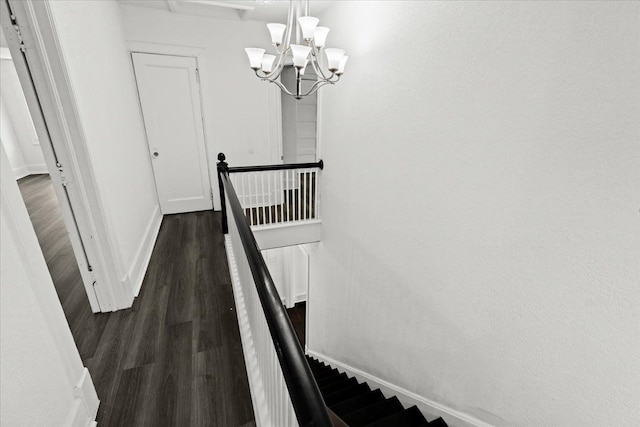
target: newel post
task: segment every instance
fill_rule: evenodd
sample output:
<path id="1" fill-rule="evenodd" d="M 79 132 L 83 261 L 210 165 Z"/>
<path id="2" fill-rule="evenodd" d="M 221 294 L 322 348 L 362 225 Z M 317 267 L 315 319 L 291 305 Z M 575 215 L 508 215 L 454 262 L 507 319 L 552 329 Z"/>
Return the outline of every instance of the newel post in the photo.
<path id="1" fill-rule="evenodd" d="M 225 161 L 226 157 L 223 153 L 219 153 L 217 159 L 218 157 L 217 169 L 219 189 L 220 194 L 222 217 L 222 230 L 224 234 L 228 234 L 228 227 L 224 186 L 222 179 L 223 173 L 228 179 L 228 165 Z"/>

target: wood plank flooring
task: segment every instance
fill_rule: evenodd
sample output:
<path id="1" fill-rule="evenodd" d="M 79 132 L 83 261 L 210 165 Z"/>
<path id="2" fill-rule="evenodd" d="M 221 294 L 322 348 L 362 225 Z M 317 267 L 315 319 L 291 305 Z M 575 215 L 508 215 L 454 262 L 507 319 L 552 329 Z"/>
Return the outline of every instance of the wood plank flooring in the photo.
<path id="1" fill-rule="evenodd" d="M 68 234 L 62 218 L 62 214 L 49 175 L 30 175 L 19 180 L 18 184 L 56 289 L 68 322 L 81 356 L 84 360 L 93 356 L 101 336 L 107 324 L 107 317 L 92 313 Z"/>
<path id="2" fill-rule="evenodd" d="M 100 426 L 255 426 L 229 274 L 220 224 L 220 215 L 211 211 L 165 216 L 159 234 L 141 292 L 131 309 L 89 316 L 71 329 L 77 342 L 88 343 L 81 355 L 91 374 L 101 400 L 97 421 Z M 46 191 L 31 188 L 31 211 L 41 212 L 43 208 L 35 205 L 42 199 L 47 200 Z M 69 283 L 60 285 L 59 295 L 68 292 L 68 299 L 77 290 L 65 290 Z M 84 289 L 80 288 L 88 311 L 89 306 Z M 32 215 L 34 223 L 44 219 L 39 215 Z M 48 230 L 46 225 L 38 225 L 35 230 Z M 75 315 L 64 310 L 68 318 Z M 41 239 L 55 240 L 51 235 Z M 40 196 L 33 195 L 39 190 Z"/>

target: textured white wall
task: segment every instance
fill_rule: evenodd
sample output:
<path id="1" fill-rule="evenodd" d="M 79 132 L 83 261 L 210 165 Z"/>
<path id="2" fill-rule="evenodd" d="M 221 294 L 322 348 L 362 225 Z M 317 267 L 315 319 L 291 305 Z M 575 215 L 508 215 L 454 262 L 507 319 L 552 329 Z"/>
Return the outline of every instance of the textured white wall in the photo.
<path id="1" fill-rule="evenodd" d="M 2 116 L 2 122 L 0 122 L 0 126 L 7 126 L 11 128 L 15 136 L 16 145 L 20 152 L 25 164 L 30 171 L 36 173 L 42 173 L 46 172 L 46 164 L 39 144 L 38 139 L 18 77 L 17 73 L 13 64 L 12 60 L 6 59 L 0 60 L 0 92 L 3 104 L 7 114 Z M 16 169 L 14 162 L 15 158 L 7 151 L 13 168 Z"/>
<path id="2" fill-rule="evenodd" d="M 224 152 L 231 166 L 279 163 L 278 153 L 281 142 L 278 129 L 282 126 L 270 118 L 275 99 L 279 95 L 275 86 L 259 81 L 249 67 L 244 48 L 254 46 L 266 46 L 271 38 L 264 22 L 227 20 L 171 13 L 167 11 L 128 6 L 122 6 L 127 40 L 203 49 L 206 63 L 206 74 L 202 74 L 204 115 L 208 154 L 216 201 L 216 210 L 220 207 L 217 192 L 217 178 L 215 166 L 218 152 Z"/>
<path id="3" fill-rule="evenodd" d="M 322 179 L 323 239 L 312 259 L 310 348 L 454 409 L 493 424 L 507 426 L 636 426 L 640 424 L 640 76 L 640 2 L 437 2 L 345 1 L 335 5 L 320 22 L 332 28 L 327 45 L 344 47 L 351 57 L 342 83 L 322 90 L 321 157 L 326 161 Z"/>
<path id="4" fill-rule="evenodd" d="M 131 60 L 126 47 L 120 7 L 116 1 L 51 1 L 51 7 L 77 102 L 81 121 L 87 138 L 87 145 L 107 216 L 112 228 L 117 251 L 125 270 L 120 272 L 121 277 L 130 269 L 141 246 L 145 233 L 158 205 L 157 197 Z"/>

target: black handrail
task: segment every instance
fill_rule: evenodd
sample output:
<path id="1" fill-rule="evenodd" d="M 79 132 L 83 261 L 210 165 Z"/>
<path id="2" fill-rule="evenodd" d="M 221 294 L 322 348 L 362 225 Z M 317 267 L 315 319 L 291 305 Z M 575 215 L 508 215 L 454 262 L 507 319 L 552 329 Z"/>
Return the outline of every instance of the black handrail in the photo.
<path id="1" fill-rule="evenodd" d="M 236 193 L 229 179 L 230 169 L 225 161 L 225 155 L 221 153 L 218 156 L 218 175 L 220 182 L 221 199 L 223 212 L 226 208 L 225 191 L 228 196 L 228 200 L 252 274 L 273 342 L 299 425 L 312 427 L 331 427 L 332 423 L 318 386 L 314 378 L 286 311 L 282 304 L 280 297 L 256 242 Z"/>
<path id="2" fill-rule="evenodd" d="M 322 170 L 324 166 L 323 160 L 312 163 L 302 163 L 284 164 L 268 165 L 252 166 L 230 167 L 227 168 L 229 173 L 246 172 L 271 171 L 278 170 L 287 170 L 307 168 L 314 168 L 316 167 Z"/>

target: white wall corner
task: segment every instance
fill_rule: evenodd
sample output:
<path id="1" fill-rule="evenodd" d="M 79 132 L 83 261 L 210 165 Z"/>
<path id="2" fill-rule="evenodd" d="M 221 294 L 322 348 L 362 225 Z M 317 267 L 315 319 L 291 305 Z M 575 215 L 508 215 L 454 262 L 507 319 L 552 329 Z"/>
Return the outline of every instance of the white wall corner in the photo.
<path id="1" fill-rule="evenodd" d="M 73 390 L 76 399 L 80 399 L 91 421 L 95 420 L 100 402 L 95 387 L 88 369 L 85 367 L 78 382 Z"/>
<path id="2" fill-rule="evenodd" d="M 135 257 L 127 275 L 126 280 L 130 282 L 130 287 L 133 291 L 133 297 L 137 297 L 141 289 L 144 279 L 155 245 L 159 232 L 163 217 L 160 211 L 159 205 L 156 205 L 150 218 L 141 243 L 136 253 Z"/>
<path id="3" fill-rule="evenodd" d="M 311 356 L 330 365 L 335 368 L 355 377 L 361 382 L 366 382 L 370 385 L 372 389 L 379 388 L 387 398 L 397 396 L 400 401 L 406 408 L 415 405 L 422 411 L 426 418 L 430 421 L 441 416 L 450 427 L 493 427 L 493 426 L 472 416 L 426 398 L 380 378 L 320 353 L 314 351 L 307 348 L 306 353 Z"/>
<path id="4" fill-rule="evenodd" d="M 307 293 L 301 293 L 296 295 L 294 301 L 294 305 L 301 302 L 307 301 Z"/>
<path id="5" fill-rule="evenodd" d="M 16 180 L 18 180 L 29 175 L 29 171 L 28 167 L 26 165 L 16 168 L 13 169 L 13 175 L 15 176 Z"/>
<path id="6" fill-rule="evenodd" d="M 32 164 L 27 166 L 29 174 L 49 174 L 48 169 L 46 164 Z"/>
<path id="7" fill-rule="evenodd" d="M 64 425 L 72 427 L 86 427 L 96 425 L 95 421 L 97 414 L 99 404 L 99 400 L 92 380 L 88 369 L 85 367 L 77 383 L 73 389 L 74 400 L 67 414 L 66 420 Z"/>

